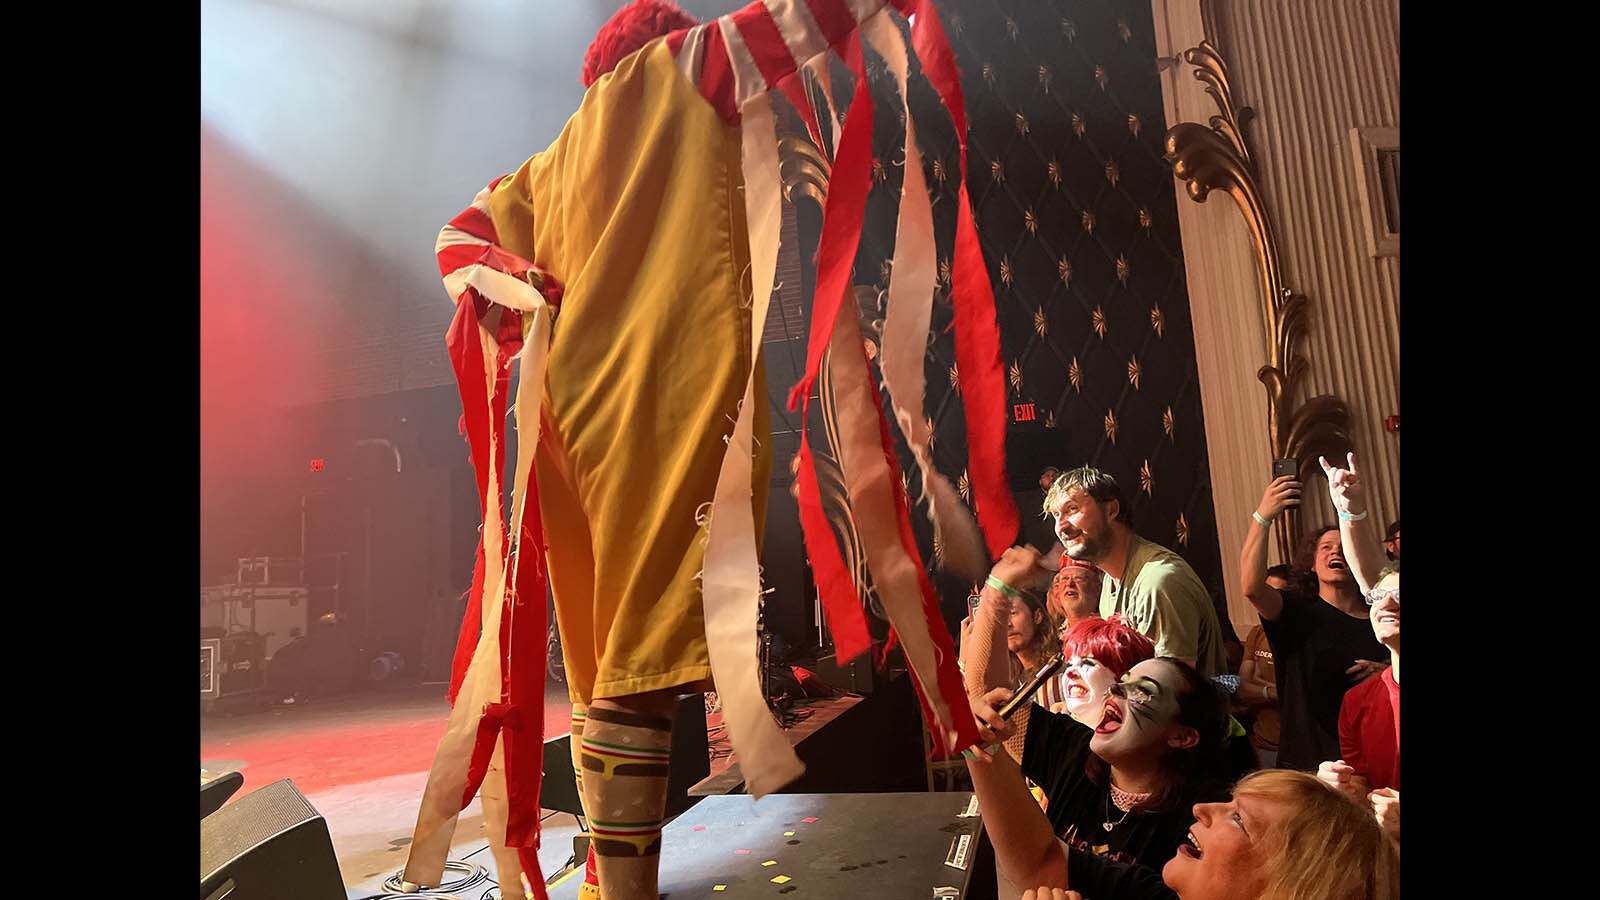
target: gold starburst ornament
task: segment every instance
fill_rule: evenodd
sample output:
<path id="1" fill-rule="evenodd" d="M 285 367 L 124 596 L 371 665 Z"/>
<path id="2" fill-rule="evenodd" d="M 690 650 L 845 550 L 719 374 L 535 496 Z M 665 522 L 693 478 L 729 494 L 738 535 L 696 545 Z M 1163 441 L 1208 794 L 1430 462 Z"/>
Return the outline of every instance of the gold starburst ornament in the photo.
<path id="1" fill-rule="evenodd" d="M 1114 413 L 1108 409 L 1103 420 L 1104 432 L 1114 446 L 1116 442 L 1117 422 Z"/>

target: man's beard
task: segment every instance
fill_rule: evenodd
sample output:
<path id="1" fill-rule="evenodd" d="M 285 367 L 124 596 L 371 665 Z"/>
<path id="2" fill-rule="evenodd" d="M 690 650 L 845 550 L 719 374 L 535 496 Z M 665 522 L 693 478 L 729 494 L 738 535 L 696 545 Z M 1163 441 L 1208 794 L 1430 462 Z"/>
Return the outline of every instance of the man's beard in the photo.
<path id="1" fill-rule="evenodd" d="M 1079 538 L 1083 546 L 1075 554 L 1068 546 L 1067 553 L 1074 560 L 1098 565 L 1108 554 L 1110 547 L 1110 536 L 1108 528 L 1105 534 L 1098 535 L 1085 531 L 1081 531 Z M 1067 546 L 1064 540 L 1062 545 Z"/>

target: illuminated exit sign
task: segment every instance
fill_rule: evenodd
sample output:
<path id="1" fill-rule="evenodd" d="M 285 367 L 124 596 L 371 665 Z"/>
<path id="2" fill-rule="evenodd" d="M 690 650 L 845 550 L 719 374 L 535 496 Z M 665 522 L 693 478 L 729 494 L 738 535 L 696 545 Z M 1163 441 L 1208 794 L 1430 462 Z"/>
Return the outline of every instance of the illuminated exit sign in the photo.
<path id="1" fill-rule="evenodd" d="M 1036 414 L 1035 403 L 1016 404 L 1013 405 L 1013 421 L 1018 422 L 1036 421 Z"/>

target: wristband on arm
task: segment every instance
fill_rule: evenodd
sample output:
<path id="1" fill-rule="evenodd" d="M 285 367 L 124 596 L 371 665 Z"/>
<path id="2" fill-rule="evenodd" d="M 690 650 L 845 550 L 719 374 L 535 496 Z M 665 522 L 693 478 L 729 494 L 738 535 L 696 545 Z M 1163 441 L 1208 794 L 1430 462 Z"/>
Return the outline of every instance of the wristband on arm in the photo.
<path id="1" fill-rule="evenodd" d="M 998 591 L 1003 595 L 1011 599 L 1019 598 L 1021 595 L 1019 591 L 992 575 L 988 575 L 984 584 Z"/>

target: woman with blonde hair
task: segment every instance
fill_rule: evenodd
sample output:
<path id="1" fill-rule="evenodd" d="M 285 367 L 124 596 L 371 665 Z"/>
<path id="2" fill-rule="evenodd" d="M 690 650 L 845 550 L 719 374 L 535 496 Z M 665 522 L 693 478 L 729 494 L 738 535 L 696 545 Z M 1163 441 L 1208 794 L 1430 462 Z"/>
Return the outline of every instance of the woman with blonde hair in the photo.
<path id="1" fill-rule="evenodd" d="M 1369 812 L 1309 774 L 1287 770 L 1260 770 L 1241 778 L 1227 802 L 1196 804 L 1188 840 L 1160 870 L 1068 848 L 1054 836 L 1047 820 L 1026 798 L 1020 771 L 1008 755 L 975 750 L 968 754 L 968 764 L 1005 889 L 1007 883 L 1041 885 L 1021 893 L 1022 900 L 1231 900 L 1399 900 L 1399 847 L 1382 829 Z M 1005 721 L 993 715 L 982 730 L 984 738 L 1005 733 Z"/>

